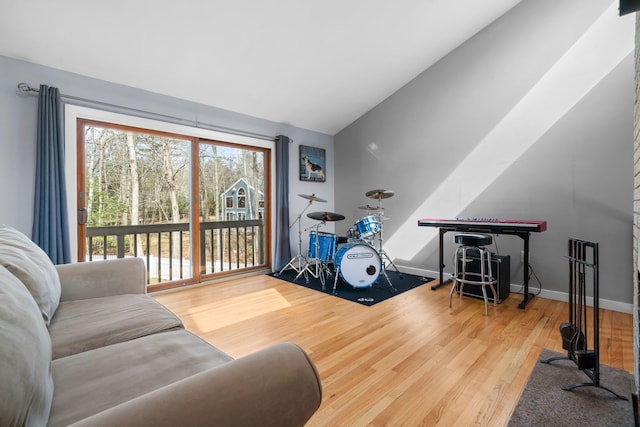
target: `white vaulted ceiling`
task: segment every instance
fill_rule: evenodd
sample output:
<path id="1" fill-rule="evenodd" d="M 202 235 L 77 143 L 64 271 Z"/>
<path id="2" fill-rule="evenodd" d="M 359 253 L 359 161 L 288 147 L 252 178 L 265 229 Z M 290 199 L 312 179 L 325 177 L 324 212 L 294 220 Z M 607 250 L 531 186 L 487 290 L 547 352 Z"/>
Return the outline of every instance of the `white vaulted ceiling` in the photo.
<path id="1" fill-rule="evenodd" d="M 115 0 L 100 2 L 81 0 L 0 0 L 0 55 L 11 57 L 91 77 L 192 101 L 332 135 L 344 128 L 518 3 L 521 0 L 320 0 Z M 73 88 L 60 88 L 71 94 Z"/>

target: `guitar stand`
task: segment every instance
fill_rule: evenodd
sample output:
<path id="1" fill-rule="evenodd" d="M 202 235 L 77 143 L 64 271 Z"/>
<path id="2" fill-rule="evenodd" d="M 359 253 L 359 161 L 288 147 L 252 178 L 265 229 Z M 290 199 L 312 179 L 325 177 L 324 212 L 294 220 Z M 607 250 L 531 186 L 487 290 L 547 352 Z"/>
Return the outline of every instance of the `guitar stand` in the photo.
<path id="1" fill-rule="evenodd" d="M 562 323 L 560 327 L 563 349 L 567 350 L 567 356 L 552 357 L 539 362 L 549 364 L 557 360 L 572 360 L 577 366 L 592 381 L 563 386 L 563 390 L 570 391 L 578 387 L 593 386 L 607 391 L 624 401 L 629 399 L 600 384 L 599 343 L 599 290 L 598 257 L 598 243 L 589 242 L 576 239 L 569 239 L 569 263 L 570 269 L 569 292 L 569 322 Z M 586 276 L 591 276 L 593 280 L 593 318 L 594 322 L 593 329 L 594 337 L 592 350 L 588 350 L 586 291 Z M 591 257 L 587 256 L 590 251 Z"/>

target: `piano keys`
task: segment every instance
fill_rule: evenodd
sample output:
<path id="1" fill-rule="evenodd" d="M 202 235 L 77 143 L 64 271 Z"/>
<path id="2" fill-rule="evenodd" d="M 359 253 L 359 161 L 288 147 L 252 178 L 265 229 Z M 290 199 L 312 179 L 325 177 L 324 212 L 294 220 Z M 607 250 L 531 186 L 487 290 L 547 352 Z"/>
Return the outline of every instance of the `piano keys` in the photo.
<path id="1" fill-rule="evenodd" d="M 451 219 L 425 218 L 418 220 L 418 226 L 443 227 L 455 227 L 457 231 L 468 231 L 483 232 L 493 234 L 506 234 L 509 232 L 521 231 L 526 232 L 542 232 L 547 229 L 547 225 L 546 221 L 535 220 L 483 219 Z"/>

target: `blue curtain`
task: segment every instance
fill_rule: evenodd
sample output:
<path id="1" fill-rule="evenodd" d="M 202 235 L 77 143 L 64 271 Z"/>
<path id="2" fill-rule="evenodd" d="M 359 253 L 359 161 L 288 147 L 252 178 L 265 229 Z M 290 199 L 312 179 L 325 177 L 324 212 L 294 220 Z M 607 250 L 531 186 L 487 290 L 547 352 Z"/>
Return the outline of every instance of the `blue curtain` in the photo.
<path id="1" fill-rule="evenodd" d="M 275 271 L 279 271 L 288 263 L 291 258 L 289 227 L 289 149 L 290 139 L 286 136 L 280 135 L 276 137 L 276 145 L 275 149 L 276 159 L 276 217 L 274 267 Z"/>
<path id="2" fill-rule="evenodd" d="M 63 114 L 59 90 L 42 84 L 39 90 L 39 97 L 37 127 L 37 143 L 34 215 L 32 233 L 32 240 L 42 248 L 49 256 L 54 264 L 70 263 L 70 252 L 68 218 L 64 163 Z"/>

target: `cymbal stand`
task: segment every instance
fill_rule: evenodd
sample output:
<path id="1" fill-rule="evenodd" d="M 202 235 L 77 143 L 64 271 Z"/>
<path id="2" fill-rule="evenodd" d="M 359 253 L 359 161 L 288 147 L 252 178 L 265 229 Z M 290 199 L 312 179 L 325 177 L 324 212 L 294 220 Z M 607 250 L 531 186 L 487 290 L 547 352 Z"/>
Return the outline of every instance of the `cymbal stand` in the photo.
<path id="1" fill-rule="evenodd" d="M 386 264 L 385 259 L 388 261 L 389 265 L 393 266 L 396 272 L 400 274 L 400 278 L 402 278 L 402 275 L 396 266 L 385 251 L 384 252 L 383 245 L 384 240 L 383 233 L 384 225 L 383 218 L 384 210 L 382 207 L 382 199 L 378 199 L 378 219 L 380 223 L 380 228 L 379 237 L 378 244 L 379 242 L 378 254 L 380 258 L 381 262 L 381 269 L 386 279 L 393 291 L 398 291 L 394 287 L 389 278 L 386 272 Z"/>
<path id="2" fill-rule="evenodd" d="M 299 213 L 295 221 L 289 226 L 290 230 L 297 222 L 298 226 L 298 254 L 293 257 L 277 274 L 274 274 L 276 277 L 282 274 L 286 269 L 290 267 L 298 273 L 298 276 L 301 271 L 303 271 L 308 263 L 307 257 L 304 256 L 302 252 L 301 227 L 301 218 L 305 211 L 310 207 L 314 200 L 309 200 L 309 202 L 305 208 Z"/>
<path id="3" fill-rule="evenodd" d="M 319 230 L 321 226 L 325 225 L 325 221 L 322 222 L 305 230 L 306 231 L 315 227 L 316 237 L 314 245 L 315 253 L 315 258 L 305 257 L 306 262 L 303 268 L 298 273 L 294 279 L 295 282 L 301 275 L 304 275 L 306 283 L 310 282 L 308 277 L 309 273 L 312 277 L 320 279 L 322 286 L 322 290 L 325 290 L 325 275 L 330 276 L 331 273 L 328 267 L 319 257 L 320 253 Z M 311 267 L 313 260 L 313 267 Z"/>

